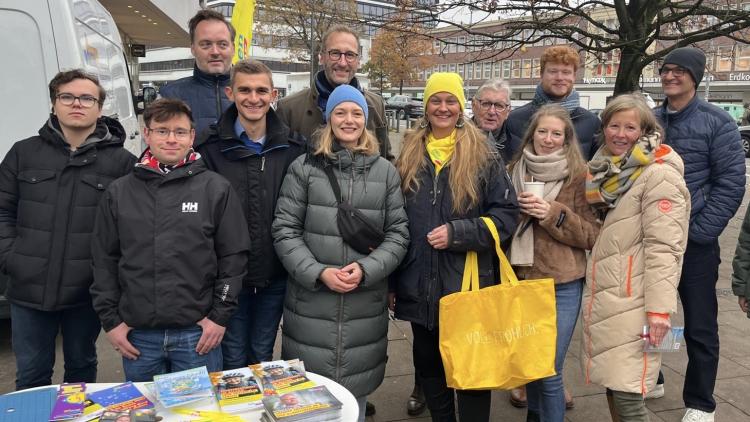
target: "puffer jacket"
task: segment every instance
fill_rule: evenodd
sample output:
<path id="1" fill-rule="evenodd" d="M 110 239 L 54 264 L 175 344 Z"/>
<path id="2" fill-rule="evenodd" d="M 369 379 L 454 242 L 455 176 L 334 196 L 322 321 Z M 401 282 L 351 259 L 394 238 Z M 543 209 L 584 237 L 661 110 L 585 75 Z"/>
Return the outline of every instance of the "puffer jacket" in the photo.
<path id="1" fill-rule="evenodd" d="M 202 71 L 195 66 L 192 75 L 169 83 L 161 88 L 159 92 L 162 97 L 180 99 L 190 106 L 195 124 L 195 131 L 198 136 L 202 136 L 211 124 L 215 123 L 232 102 L 227 97 L 224 92 L 224 88 L 230 85 L 230 77 L 229 73 L 217 75 L 209 74 Z"/>
<path id="2" fill-rule="evenodd" d="M 183 328 L 192 326 L 205 317 L 219 325 L 226 326 L 236 307 L 247 265 L 247 254 L 250 244 L 242 210 L 235 192 L 227 180 L 206 168 L 201 158 L 164 174 L 139 164 L 132 173 L 113 182 L 99 205 L 92 245 L 94 280 L 91 289 L 94 307 L 106 332 L 125 322 L 129 327 L 141 329 Z"/>
<path id="3" fill-rule="evenodd" d="M 569 113 L 574 126 L 575 131 L 582 154 L 585 160 L 589 160 L 593 157 L 597 149 L 596 135 L 600 129 L 601 123 L 598 117 L 589 111 L 581 107 L 578 107 Z M 518 152 L 521 146 L 523 137 L 533 116 L 539 108 L 533 101 L 519 108 L 511 111 L 505 123 L 507 136 L 505 156 L 513 158 Z"/>
<path id="4" fill-rule="evenodd" d="M 645 394 L 655 386 L 661 362 L 661 353 L 643 353 L 644 341 L 640 337 L 647 322 L 647 312 L 671 314 L 676 311 L 676 291 L 682 268 L 682 261 L 687 242 L 690 207 L 690 197 L 683 178 L 683 164 L 679 156 L 667 146 L 663 145 L 656 151 L 656 161 L 646 167 L 627 192 L 623 193 L 615 207 L 608 212 L 589 259 L 582 303 L 583 330 L 581 359 L 586 381 L 595 383 L 617 391 Z"/>
<path id="5" fill-rule="evenodd" d="M 745 192 L 745 155 L 742 148 L 737 124 L 727 112 L 701 99 L 696 95 L 683 110 L 675 113 L 668 113 L 668 101 L 654 110 L 655 114 L 665 131 L 665 143 L 673 148 L 685 162 L 685 179 L 691 196 L 692 206 L 689 237 L 691 241 L 703 244 L 715 242 L 739 207 Z"/>
<path id="6" fill-rule="evenodd" d="M 319 94 L 316 85 L 283 98 L 278 101 L 277 113 L 280 119 L 294 132 L 299 133 L 312 142 L 314 132 L 325 124 L 323 114 L 317 104 Z M 385 107 L 382 97 L 365 89 L 363 93 L 368 106 L 368 119 L 366 127 L 375 135 L 379 143 L 381 155 L 389 160 L 393 160 L 388 132 L 387 122 L 385 118 Z"/>
<path id="7" fill-rule="evenodd" d="M 731 278 L 732 282 L 732 290 L 735 295 L 741 297 L 750 298 L 750 206 L 747 211 L 741 227 L 741 228 L 733 262 L 733 273 Z M 750 319 L 750 310 L 747 315 Z"/>
<path id="8" fill-rule="evenodd" d="M 327 176 L 315 159 L 307 155 L 299 157 L 291 164 L 280 193 L 273 229 L 276 250 L 289 275 L 284 307 L 282 355 L 284 359 L 301 358 L 308 369 L 337 381 L 358 397 L 370 394 L 380 385 L 384 377 L 386 362 L 388 319 L 387 298 L 387 277 L 395 269 L 406 253 L 409 235 L 398 173 L 393 165 L 377 155 L 350 154 L 348 150 L 340 149 L 330 161 L 340 185 L 343 199 L 361 211 L 375 224 L 383 228 L 386 235 L 383 243 L 368 255 L 361 255 L 343 242 L 336 224 L 337 202 Z M 364 275 L 358 287 L 353 291 L 343 294 L 332 291 L 317 278 L 324 269 L 330 267 L 340 268 L 356 261 L 362 267 Z"/>
<path id="9" fill-rule="evenodd" d="M 6 296 L 10 302 L 42 311 L 55 311 L 90 304 L 89 288 L 93 280 L 91 265 L 91 243 L 97 205 L 110 183 L 132 170 L 136 157 L 122 147 L 126 133 L 118 121 L 107 117 L 100 118 L 93 134 L 75 151 L 71 152 L 65 140 L 56 117 L 52 114 L 38 135 L 15 143 L 0 165 L 0 265 L 9 278 Z"/>
<path id="10" fill-rule="evenodd" d="M 488 216 L 494 221 L 502 242 L 508 241 L 516 229 L 519 213 L 518 203 L 515 191 L 499 156 L 495 157 L 479 176 L 480 196 L 478 205 L 462 213 L 454 212 L 449 177 L 451 169 L 450 165 L 442 169 L 436 177 L 432 161 L 425 155 L 425 159 L 428 163 L 418 175 L 419 189 L 406 195 L 406 204 L 411 242 L 407 256 L 391 278 L 392 287 L 396 294 L 396 318 L 414 322 L 432 330 L 437 327 L 439 318 L 438 311 L 440 297 L 460 291 L 466 252 L 472 250 L 477 252 L 479 268 L 480 288 L 495 285 L 499 282 L 494 241 L 484 222 L 479 217 Z M 427 233 L 444 224 L 448 224 L 450 234 L 450 243 L 447 249 L 439 250 L 432 248 L 427 240 Z"/>

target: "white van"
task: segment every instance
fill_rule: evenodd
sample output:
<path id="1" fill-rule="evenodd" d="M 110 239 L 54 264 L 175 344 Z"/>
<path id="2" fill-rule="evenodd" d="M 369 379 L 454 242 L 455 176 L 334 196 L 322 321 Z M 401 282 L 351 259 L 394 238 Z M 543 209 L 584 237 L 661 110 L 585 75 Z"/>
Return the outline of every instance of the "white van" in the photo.
<path id="1" fill-rule="evenodd" d="M 111 15 L 97 0 L 1 0 L 0 5 L 0 39 L 4 40 L 3 61 L 0 71 L 0 157 L 4 157 L 14 142 L 36 134 L 47 119 L 51 110 L 48 83 L 59 71 L 80 68 L 97 76 L 108 94 L 102 110 L 103 115 L 117 118 L 125 129 L 127 135 L 125 147 L 138 156 L 142 149 L 137 117 L 134 110 L 130 79 L 119 32 Z"/>
<path id="2" fill-rule="evenodd" d="M 0 5 L 0 37 L 3 41 L 2 62 L 0 66 L 0 159 L 4 157 L 13 144 L 22 139 L 35 135 L 48 118 L 51 108 L 48 83 L 59 71 L 80 68 L 97 75 L 108 96 L 102 108 L 102 114 L 119 119 L 126 132 L 125 147 L 138 156 L 143 151 L 137 117 L 134 110 L 130 79 L 119 32 L 110 13 L 97 0 L 1 0 Z M 4 296 L 6 278 L 0 275 L 0 318 L 9 318 L 9 308 Z"/>

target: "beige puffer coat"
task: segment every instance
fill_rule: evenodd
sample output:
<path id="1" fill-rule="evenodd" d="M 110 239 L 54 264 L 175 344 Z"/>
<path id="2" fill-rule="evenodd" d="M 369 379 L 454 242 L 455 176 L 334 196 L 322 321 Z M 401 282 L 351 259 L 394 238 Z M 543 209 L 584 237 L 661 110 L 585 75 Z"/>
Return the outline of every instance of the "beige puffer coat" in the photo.
<path id="1" fill-rule="evenodd" d="M 587 278 L 582 301 L 583 340 L 581 358 L 586 381 L 602 385 L 612 390 L 645 394 L 655 386 L 661 361 L 661 353 L 643 353 L 644 341 L 640 336 L 647 321 L 647 312 L 673 314 L 676 310 L 676 289 L 680 278 L 683 255 L 686 247 L 690 212 L 690 196 L 683 178 L 683 160 L 668 146 L 662 145 L 656 152 L 656 161 L 646 167 L 641 175 L 608 213 L 592 251 L 587 267 Z"/>

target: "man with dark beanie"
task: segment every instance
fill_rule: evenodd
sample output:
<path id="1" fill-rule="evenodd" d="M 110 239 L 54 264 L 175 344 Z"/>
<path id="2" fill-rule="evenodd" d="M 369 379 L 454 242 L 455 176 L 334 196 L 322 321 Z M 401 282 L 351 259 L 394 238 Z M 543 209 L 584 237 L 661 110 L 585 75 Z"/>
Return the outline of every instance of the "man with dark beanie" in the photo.
<path id="1" fill-rule="evenodd" d="M 662 87 L 666 98 L 663 104 L 654 110 L 665 132 L 665 142 L 678 152 L 684 161 L 686 182 L 691 195 L 692 206 L 687 249 L 684 256 L 682 275 L 678 289 L 684 310 L 685 336 L 689 359 L 683 389 L 683 398 L 687 411 L 682 421 L 714 421 L 715 402 L 713 396 L 719 357 L 719 343 L 717 317 L 718 307 L 715 289 L 718 278 L 718 268 L 720 261 L 718 238 L 739 207 L 745 191 L 745 161 L 737 125 L 727 112 L 699 98 L 696 94 L 697 88 L 703 78 L 706 60 L 704 53 L 696 48 L 682 47 L 673 50 L 666 56 L 660 69 Z M 663 385 L 654 390 L 663 394 Z"/>

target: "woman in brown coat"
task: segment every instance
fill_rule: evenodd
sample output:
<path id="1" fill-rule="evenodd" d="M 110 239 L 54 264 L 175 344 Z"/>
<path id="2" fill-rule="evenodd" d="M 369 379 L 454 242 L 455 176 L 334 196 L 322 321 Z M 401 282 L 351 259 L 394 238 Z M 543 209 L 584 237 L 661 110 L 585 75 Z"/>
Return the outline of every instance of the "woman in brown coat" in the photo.
<path id="1" fill-rule="evenodd" d="M 554 278 L 555 282 L 557 321 L 557 336 L 555 366 L 556 375 L 527 384 L 528 415 L 526 421 L 541 421 L 560 422 L 564 421 L 565 405 L 562 374 L 564 360 L 580 310 L 582 289 L 586 267 L 586 250 L 591 249 L 597 236 L 600 225 L 586 200 L 585 193 L 586 164 L 581 155 L 569 113 L 559 105 L 545 105 L 535 114 L 523 138 L 521 149 L 510 168 L 511 179 L 517 192 L 522 218 L 511 244 L 510 259 L 520 279 Z M 529 182 L 535 181 L 544 192 L 531 193 Z"/>

